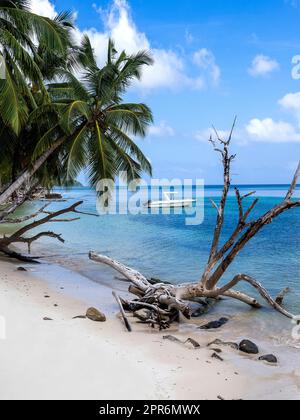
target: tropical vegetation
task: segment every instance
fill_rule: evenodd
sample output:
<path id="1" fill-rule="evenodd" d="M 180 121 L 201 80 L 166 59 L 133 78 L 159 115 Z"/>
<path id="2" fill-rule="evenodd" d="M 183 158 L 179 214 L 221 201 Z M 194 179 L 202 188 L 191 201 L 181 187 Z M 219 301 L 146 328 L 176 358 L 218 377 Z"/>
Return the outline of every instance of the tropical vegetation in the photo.
<path id="1" fill-rule="evenodd" d="M 22 188 L 28 189 L 32 185 L 37 183 L 48 188 L 54 185 L 66 185 L 72 183 L 83 169 L 87 172 L 91 185 L 95 186 L 99 180 L 106 178 L 115 179 L 121 170 L 126 172 L 129 180 L 140 177 L 143 172 L 151 173 L 151 165 L 135 142 L 135 137 L 145 137 L 148 125 L 152 123 L 152 114 L 150 108 L 141 103 L 126 103 L 124 97 L 130 85 L 141 77 L 143 67 L 152 64 L 152 60 L 148 53 L 144 51 L 129 56 L 124 51 L 118 54 L 112 40 L 108 42 L 107 59 L 103 66 L 99 66 L 89 39 L 85 35 L 80 45 L 76 45 L 72 37 L 73 22 L 71 13 L 64 12 L 51 19 L 35 15 L 30 9 L 30 3 L 25 0 L 0 1 L 0 60 L 5 64 L 5 77 L 0 82 L 0 205 L 5 203 Z"/>

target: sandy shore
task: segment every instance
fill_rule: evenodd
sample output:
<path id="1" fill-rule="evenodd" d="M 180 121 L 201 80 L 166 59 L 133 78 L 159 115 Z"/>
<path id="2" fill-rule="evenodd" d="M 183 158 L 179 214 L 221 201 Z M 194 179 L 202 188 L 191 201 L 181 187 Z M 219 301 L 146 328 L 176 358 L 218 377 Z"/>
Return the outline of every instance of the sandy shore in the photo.
<path id="1" fill-rule="evenodd" d="M 220 337 L 220 333 L 195 332 L 195 328 L 184 326 L 178 330 L 166 332 L 182 339 L 192 337 L 200 343 L 201 349 L 195 349 L 162 339 L 166 333 L 155 332 L 133 323 L 134 333 L 128 334 L 117 317 L 117 307 L 111 295 L 111 290 L 82 278 L 77 273 L 66 275 L 66 270 L 51 276 L 46 266 L 34 273 L 29 265 L 27 272 L 17 271 L 18 265 L 0 259 L 0 314 L 6 325 L 6 339 L 0 339 L 0 399 L 138 399 L 217 399 L 221 397 L 225 399 L 276 398 L 281 397 L 292 398 L 298 395 L 297 374 L 288 391 L 279 367 L 270 367 L 228 349 L 223 349 L 223 362 L 211 358 L 212 352 L 207 347 L 208 342 Z M 96 323 L 86 319 L 72 319 L 76 316 L 85 314 L 89 299 L 108 314 L 107 323 Z M 53 321 L 44 321 L 45 316 Z"/>

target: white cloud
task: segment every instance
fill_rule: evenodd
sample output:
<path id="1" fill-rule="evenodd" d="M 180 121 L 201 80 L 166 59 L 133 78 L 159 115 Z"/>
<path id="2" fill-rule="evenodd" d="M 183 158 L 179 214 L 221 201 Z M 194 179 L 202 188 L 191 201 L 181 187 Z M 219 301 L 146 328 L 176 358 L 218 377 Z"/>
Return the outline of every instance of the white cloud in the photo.
<path id="1" fill-rule="evenodd" d="M 279 63 L 275 60 L 267 56 L 263 55 L 258 55 L 253 59 L 251 67 L 248 70 L 249 74 L 254 77 L 265 76 L 279 69 Z"/>
<path id="2" fill-rule="evenodd" d="M 156 137 L 171 137 L 175 135 L 175 132 L 173 128 L 168 125 L 165 121 L 163 121 L 158 125 L 154 125 L 149 128 L 149 136 Z"/>
<path id="3" fill-rule="evenodd" d="M 193 59 L 195 64 L 201 69 L 205 71 L 206 75 L 207 73 L 211 79 L 213 83 L 213 84 L 218 85 L 221 75 L 221 71 L 219 67 L 216 63 L 215 57 L 212 52 L 206 49 L 207 48 L 203 48 L 198 51 L 194 53 Z"/>
<path id="4" fill-rule="evenodd" d="M 196 56 L 197 65 L 202 70 L 200 75 L 193 77 L 189 76 L 186 69 L 187 65 L 187 60 L 184 54 L 170 49 L 153 48 L 145 33 L 140 32 L 132 18 L 130 8 L 126 0 L 113 0 L 111 5 L 108 10 L 98 8 L 94 3 L 93 7 L 99 15 L 104 28 L 101 32 L 95 28 L 87 28 L 82 31 L 77 27 L 74 31 L 74 39 L 79 43 L 81 38 L 84 33 L 89 36 L 97 58 L 98 64 L 103 65 L 105 61 L 108 39 L 112 38 L 115 42 L 118 51 L 125 50 L 129 54 L 144 50 L 150 51 L 154 59 L 154 65 L 144 69 L 142 80 L 136 86 L 144 90 L 160 88 L 165 88 L 177 90 L 187 88 L 195 90 L 202 90 L 206 85 L 206 77 L 212 80 L 214 84 L 217 84 L 220 74 L 220 69 L 215 63 L 215 59 L 212 53 L 206 49 L 200 50 Z M 56 13 L 55 6 L 48 0 L 33 0 L 32 4 L 32 8 L 34 12 L 45 16 L 54 17 Z"/>
<path id="5" fill-rule="evenodd" d="M 285 143 L 300 142 L 300 132 L 298 132 L 292 124 L 286 122 L 280 121 L 275 121 L 271 118 L 267 118 L 262 120 L 256 118 L 252 119 L 246 127 L 246 131 L 249 136 L 250 140 L 259 142 L 278 143 Z"/>
<path id="6" fill-rule="evenodd" d="M 48 0 L 31 0 L 31 9 L 35 14 L 46 17 L 53 18 L 57 15 L 57 13 L 55 9 L 55 6 Z"/>
<path id="7" fill-rule="evenodd" d="M 295 92 L 297 93 L 290 93 L 286 95 L 281 99 L 279 100 L 279 104 L 286 110 L 292 113 L 297 119 L 299 124 L 300 124 L 300 92 Z"/>
<path id="8" fill-rule="evenodd" d="M 84 31 L 90 38 L 96 54 L 98 58 L 99 64 L 103 64 L 105 59 L 106 44 L 110 36 L 115 41 L 117 50 L 126 50 L 127 53 L 135 53 L 140 50 L 146 50 L 150 51 L 154 59 L 154 65 L 149 67 L 145 68 L 139 87 L 147 90 L 158 88 L 162 88 L 181 89 L 187 87 L 194 89 L 201 89 L 205 86 L 202 77 L 189 77 L 186 73 L 186 64 L 183 56 L 172 50 L 153 48 L 145 33 L 140 32 L 132 18 L 130 8 L 126 0 L 114 0 L 109 10 L 98 9 L 99 14 L 104 24 L 105 28 L 104 32 L 100 32 L 95 29 L 88 29 Z"/>

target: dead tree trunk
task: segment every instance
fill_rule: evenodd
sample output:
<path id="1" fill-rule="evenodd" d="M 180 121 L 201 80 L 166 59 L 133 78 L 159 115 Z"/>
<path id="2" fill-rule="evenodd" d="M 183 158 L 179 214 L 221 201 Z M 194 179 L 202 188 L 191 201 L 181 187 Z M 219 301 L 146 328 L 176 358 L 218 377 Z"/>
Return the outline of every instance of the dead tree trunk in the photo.
<path id="1" fill-rule="evenodd" d="M 253 196 L 255 191 L 242 196 L 237 187 L 235 191 L 238 208 L 238 218 L 236 227 L 226 242 L 220 246 L 220 240 L 225 221 L 225 210 L 231 183 L 231 165 L 236 156 L 229 153 L 231 141 L 236 122 L 235 120 L 227 140 L 223 140 L 215 129 L 215 140 L 211 136 L 210 141 L 217 152 L 221 154 L 224 173 L 222 198 L 218 204 L 212 200 L 213 207 L 217 210 L 217 219 L 210 252 L 207 264 L 199 282 L 177 286 L 163 284 L 153 285 L 141 274 L 107 257 L 90 252 L 90 258 L 94 261 L 109 265 L 120 273 L 132 283 L 128 290 L 137 296 L 136 307 L 144 303 L 154 306 L 150 317 L 162 328 L 160 309 L 164 310 L 164 316 L 169 315 L 169 322 L 173 317 L 174 309 L 189 317 L 190 311 L 188 302 L 200 298 L 213 298 L 226 297 L 238 300 L 255 308 L 261 308 L 260 303 L 254 298 L 234 289 L 240 282 L 245 282 L 251 285 L 268 304 L 281 314 L 294 320 L 294 315 L 285 310 L 267 291 L 259 282 L 245 274 L 238 274 L 231 282 L 220 288 L 218 284 L 231 264 L 246 245 L 254 237 L 267 225 L 280 215 L 294 208 L 300 207 L 300 200 L 293 200 L 294 193 L 300 176 L 300 162 L 289 189 L 283 201 L 257 219 L 249 221 L 249 218 L 259 199 L 255 199 L 245 208 L 244 203 L 247 198 Z M 136 310 L 135 306 L 131 304 L 131 309 Z"/>
<path id="2" fill-rule="evenodd" d="M 17 259 L 24 262 L 37 262 L 35 258 L 22 255 L 10 249 L 10 246 L 16 244 L 27 244 L 28 248 L 28 252 L 30 255 L 32 243 L 43 237 L 48 237 L 56 239 L 64 244 L 64 240 L 61 235 L 51 231 L 46 231 L 40 232 L 32 236 L 27 236 L 28 232 L 43 225 L 48 223 L 71 222 L 79 220 L 79 217 L 66 219 L 59 217 L 67 213 L 84 214 L 98 216 L 98 215 L 82 212 L 76 209 L 84 202 L 80 201 L 68 207 L 55 212 L 46 211 L 46 209 L 51 203 L 47 204 L 34 213 L 17 219 L 9 218 L 5 218 L 0 222 L 3 223 L 18 224 L 23 223 L 31 219 L 34 219 L 41 215 L 45 215 L 45 216 L 35 220 L 19 229 L 14 233 L 9 236 L 0 237 L 0 252 L 1 252 L 9 257 Z"/>

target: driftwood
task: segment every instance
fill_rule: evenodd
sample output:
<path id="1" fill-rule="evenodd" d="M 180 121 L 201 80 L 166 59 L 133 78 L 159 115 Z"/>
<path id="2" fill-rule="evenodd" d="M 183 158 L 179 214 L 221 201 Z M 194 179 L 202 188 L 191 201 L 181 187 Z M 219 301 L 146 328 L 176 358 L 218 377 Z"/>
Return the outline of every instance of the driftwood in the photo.
<path id="1" fill-rule="evenodd" d="M 283 200 L 277 205 L 256 219 L 251 220 L 250 216 L 257 205 L 258 199 L 254 199 L 245 206 L 245 201 L 251 198 L 256 192 L 251 192 L 245 195 L 241 194 L 239 189 L 235 188 L 235 193 L 238 210 L 238 218 L 236 227 L 225 243 L 219 244 L 225 221 L 225 210 L 231 185 L 231 165 L 236 156 L 231 154 L 229 150 L 236 122 L 235 120 L 227 140 L 223 140 L 215 129 L 216 139 L 209 138 L 216 152 L 221 154 L 224 172 L 223 183 L 224 181 L 222 196 L 219 204 L 212 200 L 212 205 L 216 209 L 217 217 L 210 253 L 205 269 L 198 283 L 183 284 L 178 286 L 165 284 L 152 284 L 140 273 L 106 256 L 90 251 L 90 259 L 96 262 L 108 265 L 117 271 L 131 283 L 129 291 L 137 297 L 135 304 L 150 304 L 157 309 L 152 309 L 151 318 L 161 329 L 176 319 L 176 312 L 190 319 L 191 313 L 189 302 L 205 298 L 218 299 L 222 297 L 236 299 L 257 309 L 262 307 L 257 299 L 235 289 L 241 282 L 245 282 L 254 288 L 263 299 L 274 309 L 283 315 L 291 319 L 296 317 L 282 307 L 283 295 L 282 299 L 273 299 L 266 289 L 255 279 L 245 274 L 238 274 L 228 284 L 218 288 L 218 284 L 231 264 L 252 238 L 256 236 L 262 229 L 280 215 L 294 208 L 300 207 L 300 200 L 293 200 L 294 193 L 300 176 L 300 162 L 290 186 Z M 167 313 L 169 320 L 163 319 L 164 325 L 158 308 Z"/>
<path id="2" fill-rule="evenodd" d="M 287 288 L 283 289 L 278 295 L 275 300 L 277 304 L 281 305 L 282 306 L 285 296 L 290 292 L 290 290 L 287 286 Z"/>
<path id="3" fill-rule="evenodd" d="M 122 303 L 118 295 L 114 292 L 112 293 L 116 300 L 119 306 L 121 314 L 122 317 L 125 325 L 129 333 L 130 331 L 131 333 L 132 329 L 128 320 L 126 316 L 125 312 L 123 308 Z"/>
<path id="4" fill-rule="evenodd" d="M 19 229 L 14 233 L 9 236 L 0 237 L 0 252 L 11 258 L 14 258 L 24 262 L 37 263 L 37 258 L 25 256 L 14 251 L 9 248 L 11 245 L 23 243 L 23 244 L 27 244 L 29 255 L 31 252 L 31 244 L 43 237 L 48 237 L 53 238 L 63 243 L 65 242 L 61 235 L 51 231 L 46 231 L 40 232 L 30 237 L 26 236 L 28 232 L 47 223 L 70 222 L 80 219 L 78 218 L 71 218 L 67 219 L 59 217 L 67 213 L 83 214 L 92 215 L 92 214 L 82 212 L 76 209 L 84 202 L 80 201 L 66 208 L 54 212 L 46 211 L 49 203 L 45 205 L 33 214 L 17 219 L 1 219 L 6 223 L 14 223 L 19 224 L 44 214 L 45 216 L 35 220 Z M 93 214 L 95 217 L 99 215 Z"/>

